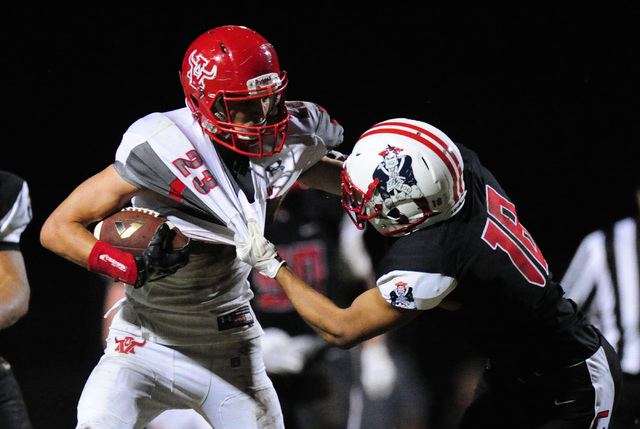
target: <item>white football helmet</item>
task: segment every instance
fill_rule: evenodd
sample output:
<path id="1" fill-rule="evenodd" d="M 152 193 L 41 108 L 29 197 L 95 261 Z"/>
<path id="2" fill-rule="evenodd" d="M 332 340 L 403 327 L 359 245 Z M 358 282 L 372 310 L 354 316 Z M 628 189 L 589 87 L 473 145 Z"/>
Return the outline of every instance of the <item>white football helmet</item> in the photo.
<path id="1" fill-rule="evenodd" d="M 344 164 L 342 175 L 343 205 L 358 228 L 363 229 L 367 219 L 377 231 L 386 236 L 401 236 L 448 219 L 455 215 L 463 205 L 466 193 L 463 177 L 463 161 L 459 150 L 447 135 L 438 129 L 424 122 L 401 118 L 383 121 L 367 130 L 359 139 Z"/>

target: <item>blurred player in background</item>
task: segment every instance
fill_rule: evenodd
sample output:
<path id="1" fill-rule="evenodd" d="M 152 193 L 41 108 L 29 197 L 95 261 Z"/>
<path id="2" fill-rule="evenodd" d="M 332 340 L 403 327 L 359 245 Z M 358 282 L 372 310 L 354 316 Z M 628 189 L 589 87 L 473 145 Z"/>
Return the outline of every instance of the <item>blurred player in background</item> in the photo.
<path id="1" fill-rule="evenodd" d="M 20 237 L 32 219 L 32 210 L 28 184 L 21 178 L 11 173 L 0 170 L 0 331 L 9 328 L 27 313 L 29 307 L 30 293 L 30 287 L 23 257 L 20 247 Z M 0 357 L 0 427 L 15 429 L 31 429 L 31 425 L 26 406 L 21 391 L 13 373 L 9 362 Z"/>
<path id="2" fill-rule="evenodd" d="M 634 194 L 638 209 L 635 215 L 620 220 L 604 229 L 591 232 L 581 242 L 561 282 L 568 297 L 576 301 L 593 323 L 600 328 L 616 349 L 619 356 L 623 373 L 622 389 L 610 429 L 640 428 L 640 234 L 640 180 L 638 180 Z"/>
<path id="3" fill-rule="evenodd" d="M 384 337 L 373 339 L 350 351 L 328 346 L 304 321 L 296 312 L 283 290 L 276 282 L 253 271 L 251 281 L 255 294 L 253 305 L 257 316 L 265 330 L 263 341 L 265 364 L 277 390 L 283 410 L 286 429 L 404 429 L 425 428 L 425 410 L 407 406 L 408 399 L 426 402 L 425 394 L 417 379 L 413 364 L 405 354 L 390 354 Z M 361 292 L 373 286 L 373 271 L 363 240 L 362 234 L 345 215 L 340 203 L 340 197 L 296 186 L 288 193 L 276 215 L 275 222 L 266 229 L 265 236 L 277 243 L 281 255 L 295 272 L 317 291 L 340 305 L 347 305 Z"/>
<path id="4" fill-rule="evenodd" d="M 465 334 L 465 324 L 455 312 L 436 307 L 424 312 L 409 324 L 386 334 L 387 342 L 392 352 L 405 354 L 410 357 L 410 361 L 419 363 L 413 384 L 422 385 L 428 399 L 425 404 L 427 420 L 426 428 L 451 429 L 457 428 L 464 411 L 471 401 L 477 381 L 486 365 L 486 358 Z M 392 242 L 394 238 L 381 235 L 373 228 L 366 228 L 363 232 L 364 245 L 370 254 L 372 266 L 377 266 Z M 412 400 L 412 404 L 417 404 L 419 400 Z"/>
<path id="5" fill-rule="evenodd" d="M 586 321 L 573 302 L 564 298 L 562 288 L 550 278 L 547 264 L 532 237 L 519 221 L 515 207 L 493 175 L 482 165 L 474 152 L 451 141 L 444 133 L 427 123 L 400 118 L 379 123 L 364 133 L 345 162 L 343 173 L 343 203 L 361 228 L 368 222 L 379 232 L 395 239 L 377 267 L 377 289 L 370 289 L 357 297 L 348 308 L 341 308 L 308 286 L 289 269 L 256 225 L 250 222 L 251 239 L 246 241 L 239 235 L 235 237 L 238 257 L 280 284 L 301 316 L 327 341 L 346 349 L 393 329 L 400 329 L 423 312 L 437 306 L 454 311 L 464 321 L 467 335 L 490 359 L 479 381 L 473 399 L 461 420 L 460 428 L 532 428 L 608 428 L 621 378 L 619 362 L 613 348 L 599 331 Z"/>
<path id="6" fill-rule="evenodd" d="M 276 393 L 264 367 L 260 342 L 262 330 L 250 307 L 252 295 L 247 279 L 251 268 L 235 259 L 234 233 L 249 238 L 247 219 L 255 219 L 262 227 L 288 189 L 298 180 L 312 187 L 339 194 L 341 163 L 324 157 L 328 151 L 342 142 L 342 128 L 314 103 L 286 101 L 287 74 L 279 66 L 275 50 L 261 35 L 245 27 L 225 26 L 208 31 L 195 39 L 185 54 L 180 77 L 188 107 L 172 111 L 151 114 L 135 122 L 123 135 L 114 163 L 78 186 L 51 214 L 41 229 L 41 243 L 57 254 L 88 269 L 126 283 L 125 298 L 116 305 L 105 352 L 86 383 L 78 405 L 78 427 L 141 428 L 166 409 L 195 409 L 215 429 L 282 428 L 283 421 Z M 191 241 L 189 248 L 167 253 L 161 245 L 168 231 L 161 226 L 146 252 L 138 258 L 92 236 L 91 225 L 130 204 L 156 211 L 171 220 Z"/>

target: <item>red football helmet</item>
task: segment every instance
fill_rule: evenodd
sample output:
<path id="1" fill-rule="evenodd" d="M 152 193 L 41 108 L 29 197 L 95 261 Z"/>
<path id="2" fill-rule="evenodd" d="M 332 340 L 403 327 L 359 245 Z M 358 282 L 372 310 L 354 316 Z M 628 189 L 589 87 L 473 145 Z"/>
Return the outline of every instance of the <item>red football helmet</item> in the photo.
<path id="1" fill-rule="evenodd" d="M 286 72 L 281 72 L 277 56 L 271 44 L 255 31 L 239 26 L 223 26 L 208 31 L 197 38 L 187 50 L 182 64 L 181 81 L 188 106 L 206 134 L 215 141 L 239 153 L 250 156 L 269 156 L 281 150 L 285 139 L 288 121 L 288 114 L 285 105 Z"/>

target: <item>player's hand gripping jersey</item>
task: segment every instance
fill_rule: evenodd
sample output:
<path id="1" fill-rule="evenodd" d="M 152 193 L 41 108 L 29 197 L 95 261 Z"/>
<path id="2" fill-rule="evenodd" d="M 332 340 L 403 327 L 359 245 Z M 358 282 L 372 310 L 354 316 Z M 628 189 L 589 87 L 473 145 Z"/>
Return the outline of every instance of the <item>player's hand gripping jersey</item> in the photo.
<path id="1" fill-rule="evenodd" d="M 151 283 L 140 289 L 126 288 L 126 294 L 142 318 L 139 324 L 153 326 L 153 334 L 146 332 L 146 337 L 168 344 L 176 344 L 212 341 L 217 332 L 245 326 L 238 333 L 253 337 L 259 328 L 246 305 L 253 296 L 247 281 L 251 267 L 235 258 L 234 234 L 248 238 L 247 221 L 255 218 L 263 230 L 268 201 L 283 196 L 305 170 L 317 162 L 342 141 L 342 127 L 333 122 L 324 110 L 309 102 L 286 102 L 291 117 L 283 150 L 269 157 L 249 157 L 249 167 L 231 174 L 215 147 L 187 108 L 164 113 L 154 113 L 135 122 L 125 134 L 116 155 L 116 169 L 122 177 L 139 188 L 153 191 L 153 197 L 146 194 L 133 199 L 134 206 L 149 208 L 165 216 L 194 241 L 189 264 L 170 277 Z"/>
<path id="2" fill-rule="evenodd" d="M 531 235 L 519 221 L 516 209 L 492 174 L 481 165 L 476 153 L 458 144 L 464 163 L 464 179 L 468 190 L 464 205 L 458 214 L 435 228 L 425 228 L 394 241 L 378 267 L 378 285 L 385 298 L 394 305 L 417 309 L 429 309 L 442 303 L 459 308 L 460 316 L 466 319 L 469 337 L 491 356 L 493 364 L 508 361 L 520 364 L 519 371 L 533 370 L 542 371 L 547 367 L 564 367 L 588 358 L 599 346 L 598 337 L 586 323 L 571 301 L 562 299 L 563 291 L 551 278 L 546 261 Z"/>

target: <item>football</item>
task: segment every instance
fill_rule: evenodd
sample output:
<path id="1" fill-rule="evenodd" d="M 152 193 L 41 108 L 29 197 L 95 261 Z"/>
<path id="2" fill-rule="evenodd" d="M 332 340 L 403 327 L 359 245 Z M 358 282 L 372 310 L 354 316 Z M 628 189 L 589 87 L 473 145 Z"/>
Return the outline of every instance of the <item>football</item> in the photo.
<path id="1" fill-rule="evenodd" d="M 171 228 L 172 250 L 176 250 L 185 246 L 189 239 L 176 227 L 164 217 L 160 216 L 157 212 L 148 209 L 127 207 L 119 211 L 99 222 L 95 227 L 93 233 L 96 238 L 109 244 L 123 251 L 131 253 L 135 256 L 139 256 L 147 247 L 156 230 L 162 223 L 167 222 Z"/>

